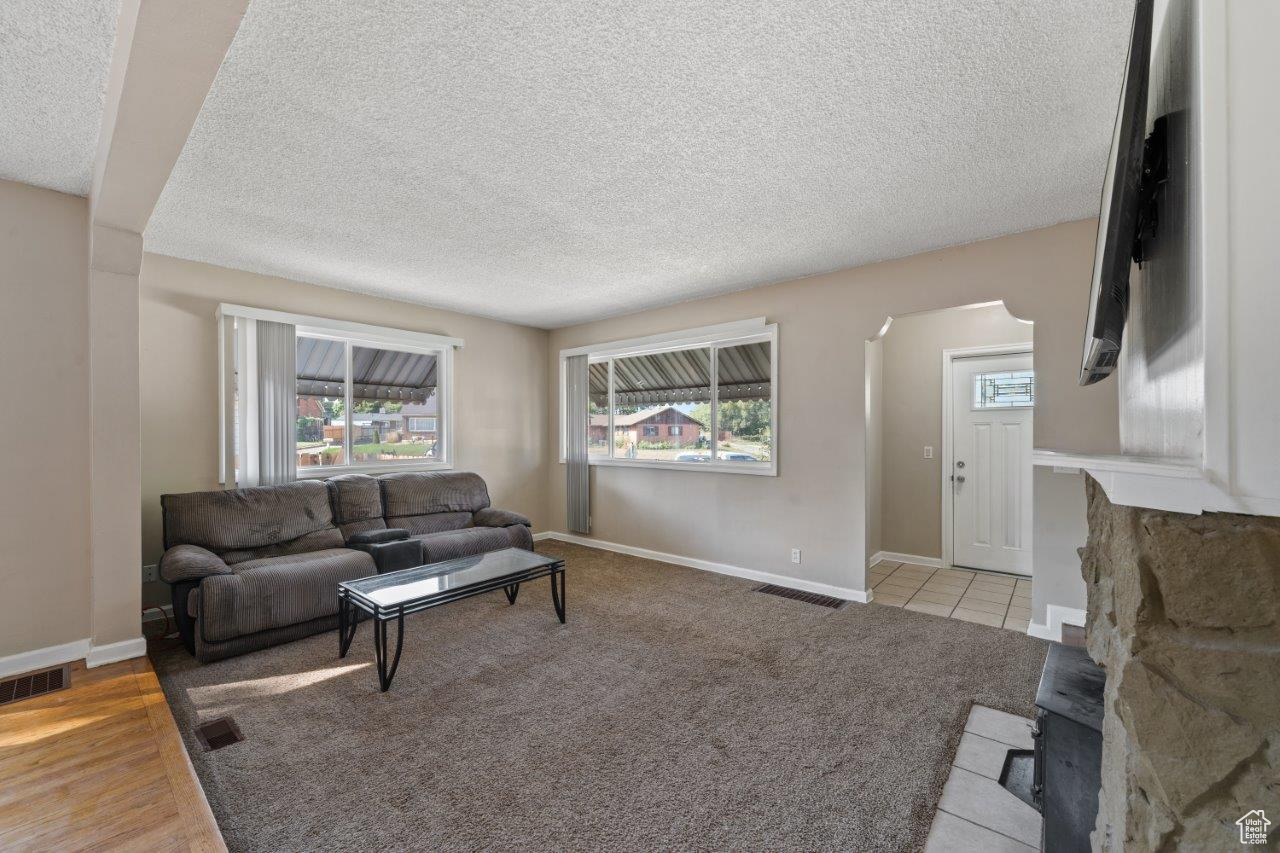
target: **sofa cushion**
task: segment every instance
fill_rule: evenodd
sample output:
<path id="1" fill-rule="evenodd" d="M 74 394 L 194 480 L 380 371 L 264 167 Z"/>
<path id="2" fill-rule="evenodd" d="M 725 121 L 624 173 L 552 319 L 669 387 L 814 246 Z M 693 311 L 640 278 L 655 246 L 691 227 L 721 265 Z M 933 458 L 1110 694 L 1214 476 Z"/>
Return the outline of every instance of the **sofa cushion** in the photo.
<path id="1" fill-rule="evenodd" d="M 417 536 L 457 530 L 471 526 L 472 513 L 466 512 L 443 512 L 430 514 L 413 516 L 404 516 L 392 519 L 391 523 L 396 527 L 406 529 L 413 535 Z"/>
<path id="2" fill-rule="evenodd" d="M 271 558 L 295 554 L 304 554 L 317 551 L 344 547 L 344 536 L 336 527 L 328 527 L 288 541 L 256 548 L 240 549 L 223 552 L 221 557 L 229 565 L 234 565 L 248 561 Z"/>
<path id="3" fill-rule="evenodd" d="M 165 495 L 161 497 L 166 548 L 181 544 L 197 545 L 220 555 L 227 551 L 248 550 L 286 543 L 316 532 L 334 528 L 327 486 L 320 481 L 298 481 L 282 485 L 229 490 Z"/>
<path id="4" fill-rule="evenodd" d="M 512 547 L 520 547 L 532 551 L 532 539 L 527 527 L 519 526 L 507 528 L 475 527 L 426 535 L 417 537 L 423 544 L 423 563 L 434 563 L 466 556 L 471 556 Z M 522 537 L 517 531 L 523 531 Z"/>
<path id="5" fill-rule="evenodd" d="M 356 534 L 385 528 L 380 484 L 377 478 L 361 474 L 348 474 L 326 479 L 330 494 L 334 521 L 347 539 Z"/>
<path id="6" fill-rule="evenodd" d="M 208 577 L 201 582 L 200 627 L 204 641 L 216 642 L 335 614 L 337 610 L 337 583 L 375 574 L 376 570 L 371 556 L 365 552 L 341 548 L 327 550 L 243 562 L 235 566 L 233 573 Z"/>
<path id="7" fill-rule="evenodd" d="M 484 480 L 476 474 L 467 472 L 398 472 L 383 475 L 379 478 L 382 488 L 384 515 L 389 523 L 395 518 L 447 512 L 462 512 L 473 513 L 490 505 L 489 497 Z"/>

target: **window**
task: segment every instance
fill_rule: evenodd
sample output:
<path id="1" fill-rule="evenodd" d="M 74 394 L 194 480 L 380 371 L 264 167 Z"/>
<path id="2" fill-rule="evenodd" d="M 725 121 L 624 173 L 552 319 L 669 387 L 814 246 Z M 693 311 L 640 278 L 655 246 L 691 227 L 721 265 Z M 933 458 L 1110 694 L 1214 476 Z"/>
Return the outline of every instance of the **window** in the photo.
<path id="1" fill-rule="evenodd" d="M 606 362 L 588 365 L 589 379 L 588 406 L 588 458 L 609 458 L 609 435 L 610 425 L 609 402 L 610 364 Z"/>
<path id="2" fill-rule="evenodd" d="M 974 410 L 979 409 L 1033 407 L 1035 394 L 1034 370 L 1026 370 L 974 374 L 973 405 Z"/>
<path id="3" fill-rule="evenodd" d="M 220 306 L 225 371 L 230 369 L 233 400 L 224 404 L 223 478 L 239 484 L 253 484 L 253 473 L 241 472 L 240 447 L 257 445 L 258 416 L 252 407 L 252 391 L 248 408 L 240 400 L 244 382 L 255 383 L 254 324 L 260 319 L 293 325 L 296 342 L 296 408 L 293 427 L 296 457 L 294 469 L 297 477 L 328 476 L 345 471 L 377 471 L 396 467 L 449 468 L 449 398 L 453 348 L 462 344 L 455 339 L 236 306 Z M 225 355 L 227 347 L 235 349 L 232 356 Z"/>
<path id="4" fill-rule="evenodd" d="M 664 429 L 696 405 L 695 398 L 709 396 L 712 351 L 708 346 L 613 358 L 614 392 L 614 458 L 668 462 L 687 462 L 681 456 L 684 447 L 668 440 Z M 709 446 L 709 431 L 703 443 L 704 448 Z"/>
<path id="5" fill-rule="evenodd" d="M 613 464 L 770 474 L 776 473 L 775 437 L 776 427 L 776 328 L 758 320 L 680 333 L 642 341 L 623 341 L 561 352 L 561 358 L 587 353 L 589 381 L 588 412 L 573 416 L 588 418 L 588 460 L 593 464 Z"/>
<path id="6" fill-rule="evenodd" d="M 347 464 L 344 415 L 346 396 L 346 355 L 344 343 L 338 341 L 297 337 L 297 417 L 296 428 L 297 468 L 340 466 Z"/>
<path id="7" fill-rule="evenodd" d="M 297 469 L 346 466 L 373 467 L 409 462 L 440 462 L 443 458 L 436 422 L 439 407 L 439 353 L 359 344 L 344 338 L 297 334 L 297 373 L 299 424 L 297 440 Z"/>
<path id="8" fill-rule="evenodd" d="M 720 380 L 715 420 L 718 439 L 716 460 L 733 463 L 770 462 L 773 454 L 773 397 L 771 384 L 758 381 L 757 377 L 762 376 L 770 362 L 770 348 L 764 342 L 723 347 L 718 358 Z"/>

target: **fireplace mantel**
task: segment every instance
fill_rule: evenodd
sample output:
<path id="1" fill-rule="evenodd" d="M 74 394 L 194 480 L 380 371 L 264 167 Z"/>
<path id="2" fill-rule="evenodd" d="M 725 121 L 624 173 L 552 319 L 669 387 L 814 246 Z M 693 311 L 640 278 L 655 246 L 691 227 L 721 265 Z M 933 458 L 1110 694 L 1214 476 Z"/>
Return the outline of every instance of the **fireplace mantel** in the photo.
<path id="1" fill-rule="evenodd" d="M 1070 472 L 1085 471 L 1099 483 L 1113 504 L 1193 514 L 1216 508 L 1211 500 L 1215 491 L 1207 481 L 1201 467 L 1181 460 L 1115 455 L 1095 455 L 1035 448 L 1032 459 L 1035 466 Z"/>

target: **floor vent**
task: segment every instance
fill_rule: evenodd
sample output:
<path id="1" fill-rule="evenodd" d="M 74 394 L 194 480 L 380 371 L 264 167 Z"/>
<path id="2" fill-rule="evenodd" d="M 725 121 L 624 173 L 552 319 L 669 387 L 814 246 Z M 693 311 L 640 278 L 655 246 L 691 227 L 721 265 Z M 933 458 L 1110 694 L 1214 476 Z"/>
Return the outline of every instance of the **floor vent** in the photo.
<path id="1" fill-rule="evenodd" d="M 0 681 L 0 706 L 64 689 L 70 685 L 70 674 L 69 667 L 65 665 L 59 667 L 19 676 Z"/>
<path id="2" fill-rule="evenodd" d="M 243 741 L 244 738 L 234 720 L 230 717 L 221 717 L 197 726 L 195 732 L 198 739 L 205 751 L 212 751 Z"/>
<path id="3" fill-rule="evenodd" d="M 845 600 L 833 597 L 770 584 L 765 584 L 755 589 L 759 592 L 813 604 L 833 609 L 839 609 L 847 603 Z"/>

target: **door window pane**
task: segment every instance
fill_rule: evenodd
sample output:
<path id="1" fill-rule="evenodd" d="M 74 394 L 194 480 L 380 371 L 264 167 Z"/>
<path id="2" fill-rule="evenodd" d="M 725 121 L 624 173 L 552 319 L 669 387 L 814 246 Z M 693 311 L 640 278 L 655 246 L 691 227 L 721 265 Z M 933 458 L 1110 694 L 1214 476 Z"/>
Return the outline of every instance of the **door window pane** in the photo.
<path id="1" fill-rule="evenodd" d="M 1030 370 L 1016 371 L 974 373 L 973 404 L 974 409 L 1034 407 L 1034 371 Z"/>
<path id="2" fill-rule="evenodd" d="M 696 463 L 710 461 L 709 405 L 710 395 L 710 348 L 698 348 L 614 359 L 614 456 L 618 458 Z"/>
<path id="3" fill-rule="evenodd" d="M 441 418 L 436 355 L 357 346 L 352 349 L 352 410 L 350 419 L 352 460 L 355 465 L 412 461 L 434 461 L 440 458 L 440 430 Z"/>
<path id="4" fill-rule="evenodd" d="M 770 461 L 773 453 L 771 367 L 771 343 L 764 341 L 725 347 L 718 350 L 717 375 L 718 379 L 717 412 L 717 462 L 749 463 Z"/>
<path id="5" fill-rule="evenodd" d="M 345 405 L 345 344 L 340 341 L 301 337 L 297 338 L 296 368 L 297 372 L 297 416 L 295 424 L 297 468 L 340 465 L 345 464 L 344 437 L 346 421 Z"/>

